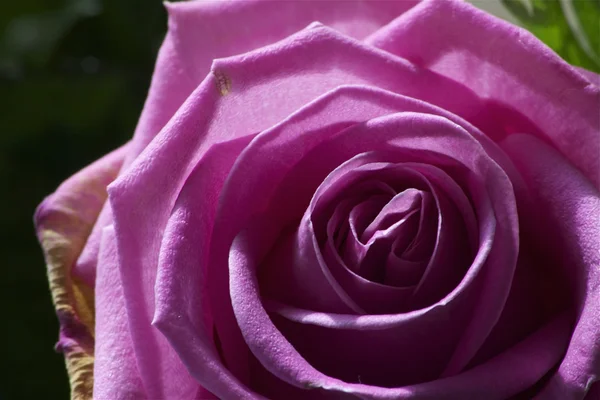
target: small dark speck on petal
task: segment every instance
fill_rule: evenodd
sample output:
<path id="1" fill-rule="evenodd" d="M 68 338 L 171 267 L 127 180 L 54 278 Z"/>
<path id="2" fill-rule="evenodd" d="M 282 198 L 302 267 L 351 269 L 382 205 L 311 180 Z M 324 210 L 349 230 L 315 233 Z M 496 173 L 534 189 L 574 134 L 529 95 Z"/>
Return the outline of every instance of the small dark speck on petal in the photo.
<path id="1" fill-rule="evenodd" d="M 220 71 L 213 71 L 213 73 L 216 79 L 216 82 L 217 88 L 222 96 L 226 95 L 230 92 L 231 88 L 231 79 L 224 73 Z"/>

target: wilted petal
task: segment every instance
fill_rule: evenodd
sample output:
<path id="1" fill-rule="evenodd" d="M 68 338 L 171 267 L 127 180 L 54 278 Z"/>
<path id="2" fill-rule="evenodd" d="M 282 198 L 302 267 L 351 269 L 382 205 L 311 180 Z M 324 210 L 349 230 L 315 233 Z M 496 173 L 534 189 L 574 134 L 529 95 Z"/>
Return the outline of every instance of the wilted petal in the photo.
<path id="1" fill-rule="evenodd" d="M 86 399 L 91 398 L 93 387 L 94 339 L 94 306 L 93 289 L 72 275 L 72 266 L 80 253 L 107 196 L 106 187 L 115 178 L 124 158 L 126 147 L 122 147 L 87 167 L 70 178 L 40 204 L 35 215 L 35 221 L 38 238 L 44 251 L 52 296 L 60 324 L 60 339 L 56 347 L 64 353 L 71 383 L 71 399 Z"/>

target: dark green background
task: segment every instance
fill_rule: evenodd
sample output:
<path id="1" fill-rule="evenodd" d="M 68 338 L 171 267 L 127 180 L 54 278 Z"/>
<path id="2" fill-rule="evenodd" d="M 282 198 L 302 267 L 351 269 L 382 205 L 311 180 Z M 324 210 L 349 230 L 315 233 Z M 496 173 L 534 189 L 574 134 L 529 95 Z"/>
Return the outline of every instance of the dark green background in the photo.
<path id="1" fill-rule="evenodd" d="M 0 375 L 0 399 L 67 399 L 69 390 L 62 356 L 52 350 L 58 335 L 58 326 L 53 309 L 46 279 L 43 257 L 35 238 L 32 217 L 36 205 L 67 177 L 131 137 L 146 95 L 157 51 L 166 30 L 166 14 L 160 0 L 1 0 L 0 5 L 0 239 L 1 250 L 0 292 L 3 315 L 1 326 Z"/>

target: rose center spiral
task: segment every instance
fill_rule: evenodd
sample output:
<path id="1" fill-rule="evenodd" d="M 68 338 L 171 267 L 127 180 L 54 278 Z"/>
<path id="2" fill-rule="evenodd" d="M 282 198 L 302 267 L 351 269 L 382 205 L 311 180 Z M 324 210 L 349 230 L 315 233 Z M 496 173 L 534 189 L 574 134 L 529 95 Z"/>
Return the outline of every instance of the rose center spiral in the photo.
<path id="1" fill-rule="evenodd" d="M 428 261 L 435 242 L 437 220 L 434 200 L 429 192 L 412 188 L 397 191 L 388 185 L 380 184 L 367 197 L 359 196 L 343 199 L 336 207 L 328 225 L 329 237 L 333 240 L 336 251 L 347 267 L 355 273 L 370 281 L 393 286 L 412 286 L 418 282 Z"/>

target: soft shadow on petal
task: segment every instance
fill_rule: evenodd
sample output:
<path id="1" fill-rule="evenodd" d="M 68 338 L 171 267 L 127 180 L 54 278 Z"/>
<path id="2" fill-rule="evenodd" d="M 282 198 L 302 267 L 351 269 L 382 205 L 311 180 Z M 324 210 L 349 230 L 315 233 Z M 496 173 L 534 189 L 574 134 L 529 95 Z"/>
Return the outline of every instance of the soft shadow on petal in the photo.
<path id="1" fill-rule="evenodd" d="M 164 233 L 155 288 L 156 300 L 153 323 L 167 338 L 194 378 L 219 398 L 257 398 L 234 376 L 245 377 L 248 362 L 245 348 L 235 348 L 235 360 L 226 365 L 221 358 L 220 351 L 216 344 L 219 340 L 219 333 L 214 330 L 214 318 L 221 310 L 211 308 L 207 298 L 208 288 L 214 283 L 206 278 L 208 253 L 220 192 L 227 176 L 238 155 L 254 136 L 250 135 L 228 142 L 214 145 L 193 170 L 179 196 Z"/>
<path id="2" fill-rule="evenodd" d="M 241 316 L 240 325 L 245 332 L 252 332 L 253 351 L 258 351 L 262 364 L 275 375 L 284 380 L 294 379 L 296 385 L 310 391 L 325 390 L 342 394 L 352 394 L 364 399 L 459 399 L 466 398 L 505 399 L 520 392 L 543 377 L 560 359 L 569 338 L 570 321 L 563 316 L 559 316 L 522 341 L 496 357 L 474 368 L 450 377 L 400 388 L 387 388 L 347 382 L 327 376 L 317 370 L 298 354 L 281 331 L 277 329 L 262 306 L 255 273 L 259 262 L 266 254 L 271 243 L 275 241 L 279 229 L 275 226 L 263 223 L 260 230 L 254 226 L 240 233 L 233 243 L 229 260 L 232 277 L 231 282 L 232 298 L 236 311 Z M 340 331 L 359 328 L 362 324 L 361 317 L 369 321 L 373 316 L 363 316 L 356 319 L 347 316 L 306 312 L 296 316 L 302 318 L 304 323 L 324 324 Z M 267 354 L 275 354 L 279 362 L 273 365 L 274 358 L 262 358 Z M 368 329 L 379 330 L 378 326 L 374 325 Z M 337 323 L 351 318 L 347 323 Z"/>
<path id="3" fill-rule="evenodd" d="M 577 322 L 571 338 L 568 350 L 556 374 L 548 384 L 546 390 L 541 393 L 538 399 L 549 399 L 554 398 L 575 399 L 582 398 L 593 382 L 600 380 L 600 321 L 598 317 L 600 310 L 600 195 L 589 180 L 583 176 L 551 147 L 530 135 L 514 135 L 502 143 L 503 148 L 511 156 L 530 189 L 536 205 L 544 215 L 545 223 L 539 231 L 539 238 L 547 245 L 548 251 L 560 261 L 565 282 L 570 284 L 577 309 Z"/>

